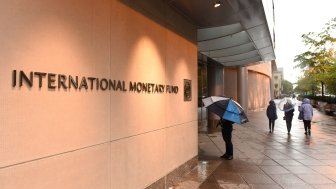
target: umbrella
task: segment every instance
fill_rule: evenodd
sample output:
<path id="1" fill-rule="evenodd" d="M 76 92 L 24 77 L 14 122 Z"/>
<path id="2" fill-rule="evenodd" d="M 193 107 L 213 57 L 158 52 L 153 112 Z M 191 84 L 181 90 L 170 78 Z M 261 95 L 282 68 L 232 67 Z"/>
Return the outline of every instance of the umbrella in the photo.
<path id="1" fill-rule="evenodd" d="M 205 108 L 214 113 L 220 117 L 227 120 L 231 121 L 235 123 L 242 124 L 248 122 L 248 119 L 243 109 L 240 105 L 240 104 L 230 98 L 223 97 L 217 96 L 213 96 L 202 99 Z"/>
<path id="2" fill-rule="evenodd" d="M 296 102 L 296 100 L 294 99 L 288 98 L 284 98 L 279 102 L 278 107 L 281 111 L 287 112 L 295 108 Z M 285 106 L 285 105 L 289 100 L 289 104 L 292 104 L 289 106 Z"/>

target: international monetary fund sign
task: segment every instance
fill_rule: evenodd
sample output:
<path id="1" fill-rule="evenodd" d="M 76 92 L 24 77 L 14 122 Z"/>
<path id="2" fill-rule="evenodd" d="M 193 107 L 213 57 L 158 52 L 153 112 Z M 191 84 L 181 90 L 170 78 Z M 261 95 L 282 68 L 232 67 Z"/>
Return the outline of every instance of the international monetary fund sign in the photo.
<path id="1" fill-rule="evenodd" d="M 114 80 L 105 78 L 89 77 L 81 76 L 83 77 L 68 75 L 51 73 L 39 72 L 30 72 L 26 73 L 23 71 L 12 70 L 12 87 L 21 87 L 24 85 L 28 87 L 28 88 L 32 88 L 37 85 L 40 89 L 46 86 L 48 89 L 55 90 L 55 89 L 68 91 L 75 90 L 87 90 L 116 91 L 127 92 L 125 91 L 140 93 L 156 94 L 165 93 L 178 94 L 178 86 L 151 83 L 139 82 L 128 82 L 121 80 Z"/>

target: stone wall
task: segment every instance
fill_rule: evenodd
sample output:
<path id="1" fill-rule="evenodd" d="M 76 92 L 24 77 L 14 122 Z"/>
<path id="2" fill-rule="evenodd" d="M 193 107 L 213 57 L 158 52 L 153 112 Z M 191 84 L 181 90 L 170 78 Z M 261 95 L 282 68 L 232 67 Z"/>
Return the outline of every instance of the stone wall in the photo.
<path id="1" fill-rule="evenodd" d="M 160 1 L 140 1 L 80 0 L 54 1 L 50 0 L 18 1 L 5 0 L 0 2 L 0 44 L 1 67 L 0 72 L 0 163 L 0 189 L 25 188 L 74 189 L 93 188 L 97 189 L 118 188 L 145 188 L 197 156 L 197 47 L 195 42 L 196 28 Z M 129 91 L 130 82 L 165 85 L 164 92 Z M 89 77 L 120 82 L 119 90 L 101 90 L 89 85 L 97 86 L 95 82 L 89 82 Z M 79 78 L 80 89 L 65 87 L 59 81 L 61 77 L 70 75 Z M 184 79 L 192 80 L 192 101 L 184 101 Z M 25 72 L 29 78 L 23 80 L 21 88 L 18 73 L 17 85 L 13 84 L 13 70 Z M 178 87 L 178 93 L 171 92 L 166 86 Z M 87 90 L 83 82 L 83 76 L 87 79 Z M 47 73 L 43 76 L 35 73 Z M 29 73 L 33 73 L 32 80 Z M 29 85 L 28 80 L 34 83 Z"/>

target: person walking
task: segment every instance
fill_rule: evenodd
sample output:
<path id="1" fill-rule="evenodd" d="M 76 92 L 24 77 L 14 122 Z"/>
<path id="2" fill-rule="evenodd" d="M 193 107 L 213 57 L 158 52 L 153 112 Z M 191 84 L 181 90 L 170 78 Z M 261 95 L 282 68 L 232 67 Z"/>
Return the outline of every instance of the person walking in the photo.
<path id="1" fill-rule="evenodd" d="M 267 106 L 266 114 L 269 120 L 269 133 L 275 132 L 274 131 L 275 120 L 279 117 L 277 117 L 276 106 L 274 100 L 270 100 L 269 103 L 268 108 Z"/>
<path id="2" fill-rule="evenodd" d="M 313 108 L 311 104 L 310 105 L 310 100 L 308 98 L 304 98 L 301 105 L 299 109 L 300 112 L 302 112 L 302 117 L 304 125 L 305 133 L 305 135 L 311 135 L 311 121 L 313 117 Z"/>
<path id="3" fill-rule="evenodd" d="M 286 122 L 287 130 L 288 134 L 290 134 L 291 129 L 292 125 L 292 121 L 294 114 L 294 105 L 292 103 L 291 99 L 287 99 L 286 105 L 285 103 L 283 108 L 284 112 L 284 118 Z"/>
<path id="4" fill-rule="evenodd" d="M 222 135 L 223 139 L 225 142 L 226 151 L 224 155 L 223 155 L 220 157 L 228 160 L 232 160 L 233 158 L 233 149 L 232 138 L 233 122 L 230 121 L 225 119 L 221 118 L 218 124 L 219 125 L 221 125 L 222 129 Z"/>

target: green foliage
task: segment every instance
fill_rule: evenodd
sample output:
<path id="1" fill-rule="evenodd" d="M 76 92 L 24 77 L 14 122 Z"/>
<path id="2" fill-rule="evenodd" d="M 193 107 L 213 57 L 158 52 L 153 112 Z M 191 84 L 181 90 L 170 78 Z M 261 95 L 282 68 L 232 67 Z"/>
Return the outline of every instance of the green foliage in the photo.
<path id="1" fill-rule="evenodd" d="M 293 84 L 290 82 L 286 80 L 282 80 L 282 86 L 283 88 L 282 93 L 285 94 L 292 94 L 293 92 Z"/>
<path id="2" fill-rule="evenodd" d="M 322 96 L 306 95 L 302 95 L 301 94 L 300 99 L 307 98 L 311 100 L 322 101 L 322 102 L 326 102 L 330 104 L 336 104 L 336 97 L 334 96 Z"/>
<path id="3" fill-rule="evenodd" d="M 336 64 L 331 64 L 333 65 L 326 66 L 324 74 L 318 74 L 317 77 L 325 83 L 327 92 L 331 94 L 336 94 Z"/>
<path id="4" fill-rule="evenodd" d="M 296 56 L 294 61 L 299 63 L 295 67 L 303 69 L 305 73 L 305 77 L 311 77 L 314 81 L 319 82 L 323 85 L 325 84 L 328 91 L 333 94 L 336 94 L 335 82 L 336 76 L 335 69 L 336 71 L 336 63 L 334 47 L 335 47 L 336 37 L 334 37 L 336 29 L 336 18 L 334 18 L 328 22 L 320 33 L 309 32 L 308 34 L 302 34 L 302 40 L 304 44 L 308 49 L 308 50 Z M 323 90 L 322 93 L 323 96 Z"/>
<path id="5" fill-rule="evenodd" d="M 294 90 L 297 93 L 305 95 L 309 94 L 313 95 L 317 93 L 318 93 L 319 90 L 318 83 L 314 77 L 309 76 L 309 71 L 306 71 L 303 77 L 300 77 L 297 83 L 297 85 Z"/>

